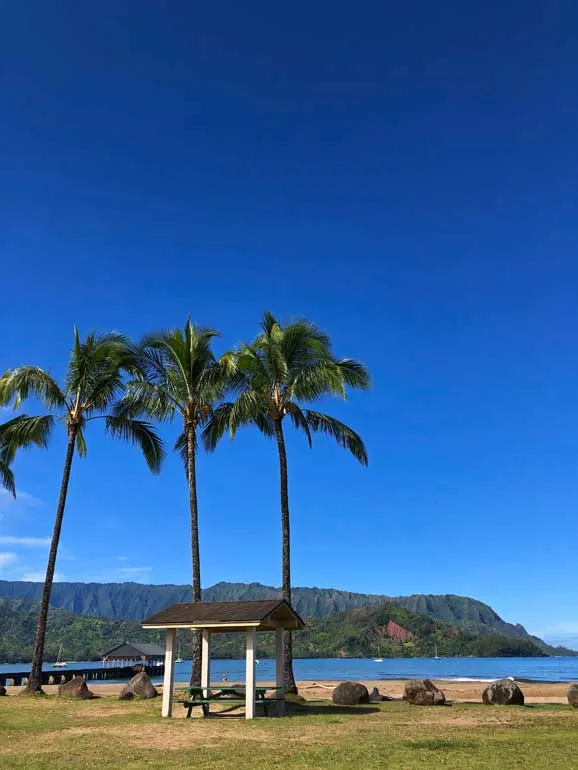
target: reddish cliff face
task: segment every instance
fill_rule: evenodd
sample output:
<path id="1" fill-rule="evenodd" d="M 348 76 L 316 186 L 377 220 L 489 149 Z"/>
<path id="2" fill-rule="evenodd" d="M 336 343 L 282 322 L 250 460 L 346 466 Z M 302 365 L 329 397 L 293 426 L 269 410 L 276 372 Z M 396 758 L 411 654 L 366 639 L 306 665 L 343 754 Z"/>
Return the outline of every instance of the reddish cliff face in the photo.
<path id="1" fill-rule="evenodd" d="M 388 637 L 395 641 L 402 642 L 406 642 L 411 640 L 414 638 L 414 634 L 396 623 L 390 620 L 386 628 L 386 633 Z"/>

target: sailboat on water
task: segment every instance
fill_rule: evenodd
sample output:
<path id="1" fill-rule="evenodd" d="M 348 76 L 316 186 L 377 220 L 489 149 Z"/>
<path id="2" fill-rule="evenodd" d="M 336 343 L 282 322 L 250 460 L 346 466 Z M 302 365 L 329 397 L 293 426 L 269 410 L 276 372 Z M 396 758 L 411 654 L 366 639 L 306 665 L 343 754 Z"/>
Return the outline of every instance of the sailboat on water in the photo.
<path id="1" fill-rule="evenodd" d="M 437 644 L 435 641 L 434 644 L 435 652 L 434 659 L 439 660 L 439 658 Z"/>
<path id="2" fill-rule="evenodd" d="M 183 663 L 183 659 L 181 655 L 181 643 L 179 642 L 177 650 L 177 658 L 175 659 L 175 663 Z"/>
<path id="3" fill-rule="evenodd" d="M 380 645 L 380 641 L 378 636 L 377 642 L 378 646 L 378 657 L 375 658 L 373 662 L 380 663 L 384 662 L 383 661 L 383 659 L 381 656 Z"/>
<path id="4" fill-rule="evenodd" d="M 57 659 L 53 665 L 55 666 L 53 667 L 65 667 L 69 664 L 66 662 L 62 660 L 62 656 L 63 644 L 61 643 L 60 645 L 58 654 Z"/>

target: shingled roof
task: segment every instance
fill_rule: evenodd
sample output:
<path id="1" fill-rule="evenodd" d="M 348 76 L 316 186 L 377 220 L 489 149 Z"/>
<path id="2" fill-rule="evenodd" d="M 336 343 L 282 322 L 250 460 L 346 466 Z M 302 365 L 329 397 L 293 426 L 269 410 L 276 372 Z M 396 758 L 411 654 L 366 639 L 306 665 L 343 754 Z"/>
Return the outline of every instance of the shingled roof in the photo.
<path id="1" fill-rule="evenodd" d="M 239 630 L 244 627 L 254 627 L 259 631 L 271 631 L 278 628 L 299 629 L 306 625 L 286 600 L 275 600 L 183 603 L 175 604 L 143 621 L 143 626 L 150 628 L 171 628 L 182 627 L 211 628 L 217 630 Z"/>
<path id="2" fill-rule="evenodd" d="M 102 655 L 103 660 L 107 658 L 122 659 L 120 658 L 135 659 L 140 657 L 155 658 L 162 658 L 166 655 L 164 648 L 157 644 L 137 642 L 139 643 L 124 642 L 116 646 Z"/>

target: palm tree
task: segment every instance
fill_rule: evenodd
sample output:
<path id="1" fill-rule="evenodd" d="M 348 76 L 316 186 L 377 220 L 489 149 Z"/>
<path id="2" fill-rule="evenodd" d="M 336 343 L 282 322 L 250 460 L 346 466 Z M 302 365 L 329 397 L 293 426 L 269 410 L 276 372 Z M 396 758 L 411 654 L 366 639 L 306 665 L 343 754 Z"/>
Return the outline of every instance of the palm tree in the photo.
<path id="1" fill-rule="evenodd" d="M 345 397 L 347 387 L 366 389 L 369 385 L 369 375 L 363 364 L 351 359 L 338 359 L 333 356 L 329 337 L 311 322 L 304 320 L 282 326 L 271 313 L 266 312 L 261 323 L 262 332 L 252 344 L 243 344 L 229 359 L 230 365 L 234 365 L 239 393 L 235 401 L 223 404 L 217 409 L 204 431 L 203 437 L 206 448 L 211 452 L 227 430 L 232 438 L 242 425 L 254 424 L 265 436 L 276 439 L 279 460 L 282 543 L 282 597 L 291 603 L 290 521 L 289 510 L 287 458 L 284 434 L 284 421 L 288 417 L 295 428 L 303 430 L 311 447 L 313 433 L 324 433 L 332 437 L 338 445 L 348 449 L 361 464 L 367 465 L 367 453 L 361 437 L 345 424 L 326 414 L 301 407 L 302 403 L 311 403 L 330 395 Z M 292 667 L 292 642 L 289 632 L 285 637 L 284 684 L 288 692 L 297 692 Z"/>
<path id="2" fill-rule="evenodd" d="M 34 366 L 23 366 L 6 372 L 0 379 L 0 404 L 5 405 L 13 401 L 15 409 L 29 396 L 37 398 L 51 411 L 48 415 L 35 417 L 21 416 L 0 427 L 0 445 L 8 446 L 11 450 L 34 443 L 45 446 L 57 418 L 66 426 L 67 448 L 43 590 L 30 678 L 27 687 L 29 693 L 42 693 L 42 669 L 47 621 L 51 592 L 73 458 L 76 451 L 81 456 L 86 455 L 85 428 L 90 421 L 104 419 L 107 434 L 138 444 L 151 471 L 158 473 L 164 454 L 162 443 L 155 430 L 146 422 L 109 413 L 123 390 L 123 369 L 131 369 L 132 363 L 126 338 L 114 333 L 99 334 L 91 333 L 82 343 L 75 327 L 73 346 L 64 382 L 61 387 L 46 371 Z"/>
<path id="3" fill-rule="evenodd" d="M 212 339 L 219 335 L 215 330 L 192 325 L 189 317 L 183 330 L 177 329 L 150 334 L 142 340 L 136 351 L 139 373 L 127 385 L 125 396 L 118 405 L 116 413 L 120 417 L 146 415 L 159 422 L 172 421 L 176 416 L 180 421 L 182 430 L 175 444 L 184 462 L 189 494 L 192 565 L 192 602 L 201 602 L 201 583 L 196 466 L 197 431 L 208 423 L 215 406 L 223 397 L 228 387 L 227 367 L 216 359 L 211 348 Z M 199 686 L 201 674 L 201 647 L 198 633 L 193 633 L 193 662 L 191 684 Z"/>

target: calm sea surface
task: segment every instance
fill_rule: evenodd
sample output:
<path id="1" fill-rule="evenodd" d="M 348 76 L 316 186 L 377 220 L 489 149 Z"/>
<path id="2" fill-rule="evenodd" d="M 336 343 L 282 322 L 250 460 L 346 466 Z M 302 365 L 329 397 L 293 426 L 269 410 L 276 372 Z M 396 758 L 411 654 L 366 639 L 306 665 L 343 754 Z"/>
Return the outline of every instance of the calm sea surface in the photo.
<path id="1" fill-rule="evenodd" d="M 441 658 L 437 660 L 429 658 L 384 659 L 380 664 L 368 659 L 299 659 L 294 661 L 295 677 L 299 680 L 378 680 L 420 678 L 467 680 L 491 680 L 511 676 L 519 680 L 544 681 L 578 681 L 578 654 L 576 657 L 542 658 Z M 232 681 L 244 681 L 244 661 L 213 659 L 211 663 L 211 679 L 218 682 L 224 674 Z M 258 680 L 269 681 L 275 679 L 275 662 L 269 659 L 261 659 L 257 667 Z M 175 666 L 176 681 L 187 681 L 191 671 L 190 660 Z M 29 663 L 0 665 L 0 672 L 23 671 L 29 669 Z M 98 668 L 102 664 L 91 662 L 70 662 L 68 668 Z M 53 666 L 46 666 L 44 670 L 53 670 Z"/>

